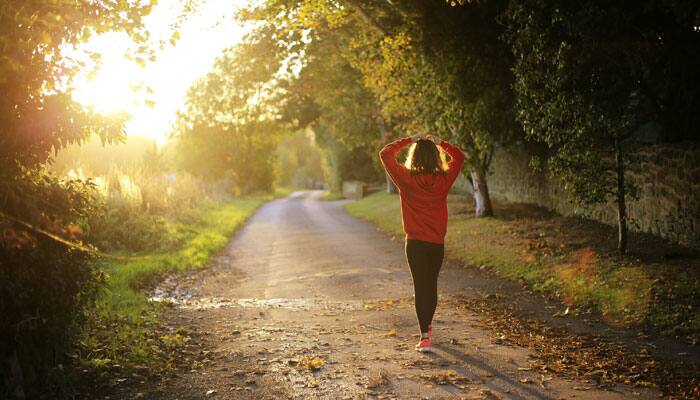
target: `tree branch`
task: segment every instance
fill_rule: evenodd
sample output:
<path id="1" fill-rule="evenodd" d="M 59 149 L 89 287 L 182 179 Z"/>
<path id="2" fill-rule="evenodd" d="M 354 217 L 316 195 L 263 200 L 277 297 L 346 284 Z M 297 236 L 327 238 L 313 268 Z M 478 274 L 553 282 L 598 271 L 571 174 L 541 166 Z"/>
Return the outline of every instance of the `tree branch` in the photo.
<path id="1" fill-rule="evenodd" d="M 345 0 L 345 2 L 358 16 L 361 20 L 367 24 L 367 25 L 378 33 L 383 37 L 387 35 L 386 30 L 382 27 L 370 16 L 353 0 Z"/>

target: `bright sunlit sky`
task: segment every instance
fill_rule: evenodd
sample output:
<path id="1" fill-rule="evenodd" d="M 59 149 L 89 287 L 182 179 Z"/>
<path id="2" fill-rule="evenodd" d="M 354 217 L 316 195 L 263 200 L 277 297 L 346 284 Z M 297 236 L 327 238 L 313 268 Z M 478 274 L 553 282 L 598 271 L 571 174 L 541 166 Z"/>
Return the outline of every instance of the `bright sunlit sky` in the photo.
<path id="1" fill-rule="evenodd" d="M 152 42 L 163 40 L 167 43 L 163 50 L 156 50 L 156 60 L 142 67 L 134 61 L 127 60 L 124 55 L 130 48 L 136 48 L 125 33 L 112 33 L 95 37 L 75 51 L 69 49 L 64 53 L 73 57 L 79 57 L 87 51 L 98 52 L 102 55 L 102 66 L 90 77 L 88 69 L 77 77 L 73 95 L 74 99 L 85 106 L 94 107 L 98 112 L 107 114 L 124 111 L 133 116 L 126 126 L 126 134 L 146 136 L 162 144 L 167 141 L 167 136 L 175 119 L 177 109 L 183 105 L 187 89 L 197 78 L 208 72 L 213 62 L 222 50 L 240 41 L 245 29 L 232 19 L 236 9 L 249 1 L 245 0 L 199 0 L 194 14 L 185 17 L 178 30 L 180 38 L 174 46 L 168 43 L 174 31 L 173 26 L 177 21 L 187 0 L 159 0 L 158 4 L 145 19 L 145 25 L 150 32 Z M 148 99 L 155 103 L 153 108 L 145 104 Z"/>

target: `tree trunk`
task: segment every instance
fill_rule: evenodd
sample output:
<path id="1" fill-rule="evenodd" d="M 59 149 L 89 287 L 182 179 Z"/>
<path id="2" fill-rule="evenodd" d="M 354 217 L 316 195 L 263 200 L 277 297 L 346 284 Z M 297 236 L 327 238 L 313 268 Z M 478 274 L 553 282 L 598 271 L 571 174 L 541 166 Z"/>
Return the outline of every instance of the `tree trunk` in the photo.
<path id="1" fill-rule="evenodd" d="M 624 254 L 627 249 L 627 240 L 628 232 L 627 228 L 626 203 L 625 197 L 626 193 L 622 147 L 619 137 L 615 139 L 616 161 L 617 185 L 617 203 L 618 225 L 618 248 L 619 252 Z"/>
<path id="2" fill-rule="evenodd" d="M 395 185 L 388 174 L 388 173 L 385 172 L 386 184 L 386 192 L 389 194 L 393 194 L 397 193 L 397 189 Z"/>
<path id="3" fill-rule="evenodd" d="M 379 113 L 377 113 L 376 120 L 380 135 L 382 143 L 384 143 L 389 133 L 384 120 Z M 385 170 L 386 188 L 386 192 L 389 194 L 393 194 L 397 193 L 397 189 L 390 177 Z M 377 104 L 377 109 L 381 109 L 381 105 Z"/>
<path id="4" fill-rule="evenodd" d="M 493 211 L 485 174 L 483 171 L 475 169 L 471 172 L 470 176 L 474 194 L 475 206 L 475 217 L 485 217 L 493 215 Z"/>

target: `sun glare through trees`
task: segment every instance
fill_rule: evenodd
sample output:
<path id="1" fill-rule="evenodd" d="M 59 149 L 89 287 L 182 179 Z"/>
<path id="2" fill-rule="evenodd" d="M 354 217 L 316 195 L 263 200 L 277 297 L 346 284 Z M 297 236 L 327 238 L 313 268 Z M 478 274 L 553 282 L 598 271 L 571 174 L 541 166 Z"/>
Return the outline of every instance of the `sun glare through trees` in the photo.
<path id="1" fill-rule="evenodd" d="M 239 42 L 245 30 L 244 24 L 234 19 L 235 12 L 246 1 L 197 1 L 163 0 L 158 2 L 151 13 L 144 18 L 144 26 L 149 35 L 146 43 L 137 43 L 124 33 L 108 33 L 94 36 L 75 48 L 64 49 L 64 56 L 76 59 L 86 64 L 75 76 L 73 98 L 81 104 L 106 114 L 124 112 L 131 116 L 126 125 L 126 134 L 146 136 L 162 144 L 166 141 L 177 111 L 184 103 L 186 91 L 195 80 L 207 72 L 222 50 Z M 139 49 L 147 49 L 147 54 L 139 54 Z"/>

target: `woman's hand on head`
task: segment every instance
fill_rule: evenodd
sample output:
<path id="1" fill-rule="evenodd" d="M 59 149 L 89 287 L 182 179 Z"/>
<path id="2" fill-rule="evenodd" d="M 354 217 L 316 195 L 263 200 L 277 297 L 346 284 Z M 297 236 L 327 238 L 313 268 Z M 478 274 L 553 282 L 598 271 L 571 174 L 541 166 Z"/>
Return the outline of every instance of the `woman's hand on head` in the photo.
<path id="1" fill-rule="evenodd" d="M 434 135 L 430 134 L 425 137 L 428 140 L 432 141 L 435 145 L 438 145 L 443 141 L 438 137 Z"/>
<path id="2" fill-rule="evenodd" d="M 417 134 L 410 136 L 410 140 L 411 138 L 412 142 L 416 142 L 421 139 L 424 139 L 424 135 L 420 134 Z"/>

